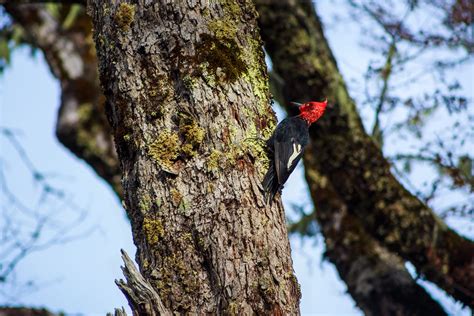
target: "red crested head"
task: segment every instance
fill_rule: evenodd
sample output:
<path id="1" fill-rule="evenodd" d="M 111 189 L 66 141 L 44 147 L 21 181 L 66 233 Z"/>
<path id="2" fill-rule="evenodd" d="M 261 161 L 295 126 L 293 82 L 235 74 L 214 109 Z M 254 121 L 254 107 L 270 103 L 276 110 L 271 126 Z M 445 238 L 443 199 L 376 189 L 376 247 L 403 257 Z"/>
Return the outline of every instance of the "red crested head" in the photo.
<path id="1" fill-rule="evenodd" d="M 310 125 L 316 121 L 323 115 L 327 105 L 327 98 L 325 101 L 321 102 L 308 102 L 303 104 L 299 107 L 300 113 L 300 117 L 302 118 Z"/>

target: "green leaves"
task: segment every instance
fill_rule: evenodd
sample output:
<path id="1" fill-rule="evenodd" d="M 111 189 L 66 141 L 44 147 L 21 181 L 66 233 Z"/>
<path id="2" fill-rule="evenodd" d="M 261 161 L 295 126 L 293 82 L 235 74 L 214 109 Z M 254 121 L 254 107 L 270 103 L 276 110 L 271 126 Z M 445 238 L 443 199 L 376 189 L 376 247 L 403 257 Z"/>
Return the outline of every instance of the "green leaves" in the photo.
<path id="1" fill-rule="evenodd" d="M 0 30 L 0 76 L 6 67 L 10 64 L 11 60 L 12 51 L 16 48 L 23 43 L 24 33 L 22 27 L 12 22 L 3 26 Z"/>

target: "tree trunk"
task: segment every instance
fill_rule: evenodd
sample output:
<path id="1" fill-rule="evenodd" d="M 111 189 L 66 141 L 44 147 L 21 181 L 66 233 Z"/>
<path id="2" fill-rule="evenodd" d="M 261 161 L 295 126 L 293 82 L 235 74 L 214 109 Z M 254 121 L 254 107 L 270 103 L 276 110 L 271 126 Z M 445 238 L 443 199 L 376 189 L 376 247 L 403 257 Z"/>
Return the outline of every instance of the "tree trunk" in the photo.
<path id="1" fill-rule="evenodd" d="M 161 2 L 140 1 L 136 4 L 119 1 L 90 1 L 89 10 L 94 22 L 94 35 L 98 56 L 100 77 L 107 100 L 107 114 L 112 126 L 123 175 L 122 181 L 126 207 L 131 223 L 141 273 L 156 291 L 167 309 L 180 313 L 232 313 L 298 314 L 300 293 L 293 271 L 284 213 L 280 202 L 267 207 L 264 203 L 260 184 L 267 163 L 263 147 L 250 138 L 267 136 L 274 126 L 274 115 L 269 106 L 266 69 L 253 5 L 245 2 L 218 3 L 213 1 Z"/>
<path id="2" fill-rule="evenodd" d="M 321 188 L 325 186 L 323 181 L 327 181 L 347 207 L 348 212 L 357 218 L 368 234 L 374 237 L 385 247 L 414 264 L 420 274 L 438 285 L 458 300 L 473 307 L 474 299 L 474 243 L 450 229 L 424 204 L 406 190 L 391 174 L 389 163 L 385 160 L 381 152 L 364 130 L 354 104 L 349 95 L 323 33 L 321 25 L 310 1 L 283 0 L 279 1 L 258 0 L 259 21 L 266 49 L 273 61 L 274 69 L 284 81 L 283 95 L 286 101 L 302 101 L 326 98 L 335 105 L 328 107 L 325 115 L 311 130 L 311 144 L 305 154 L 306 177 L 309 183 L 320 182 Z M 311 192 L 317 206 L 321 202 L 318 192 Z"/>
<path id="3" fill-rule="evenodd" d="M 81 158 L 85 159 L 94 169 L 120 193 L 119 173 L 118 162 L 113 150 L 94 151 L 96 139 L 102 148 L 113 148 L 112 137 L 102 137 L 108 133 L 102 109 L 103 103 L 97 101 L 98 82 L 94 68 L 96 61 L 90 39 L 90 23 L 84 12 L 80 12 L 71 27 L 65 28 L 63 24 L 66 14 L 59 22 L 52 18 L 43 5 L 6 5 L 8 12 L 24 27 L 30 43 L 43 51 L 54 75 L 60 80 L 62 91 L 62 103 L 58 121 L 65 121 L 69 124 L 58 124 L 58 136 L 65 135 L 70 137 L 60 137 L 61 141 Z M 401 260 L 381 246 L 365 229 L 363 224 L 354 217 L 344 199 L 332 188 L 329 179 L 316 172 L 316 162 L 307 162 L 312 159 L 320 159 L 318 155 L 307 156 L 306 167 L 311 190 L 318 207 L 317 217 L 326 239 L 327 255 L 335 265 L 357 304 L 368 315 L 380 315 L 383 307 L 393 307 L 393 311 L 399 310 L 407 314 L 417 314 L 419 310 L 431 310 L 434 316 L 440 310 L 439 305 L 432 299 L 424 299 L 427 293 L 410 278 Z M 319 32 L 308 26 L 301 20 L 312 21 L 306 14 L 303 8 L 296 10 L 281 1 L 282 6 L 259 6 L 263 35 L 265 36 L 267 49 L 273 55 L 276 46 L 281 53 L 278 59 L 272 56 L 275 67 L 277 59 L 294 66 L 292 59 L 304 60 L 301 54 L 306 53 L 314 59 L 314 49 L 309 49 L 298 54 L 284 54 L 288 48 L 286 38 L 291 38 L 303 31 Z M 295 77 L 302 75 L 302 79 L 295 80 L 291 77 L 285 77 L 287 82 L 286 89 L 298 88 L 322 77 L 312 70 L 309 74 L 302 74 L 299 68 L 295 68 Z M 66 71 L 74 58 L 82 58 L 82 64 L 92 66 L 85 67 L 78 77 L 70 76 Z M 64 54 L 56 43 L 65 43 L 71 49 L 68 54 Z M 65 120 L 65 118 L 79 118 L 83 112 L 95 114 L 86 116 L 84 120 Z M 421 297 L 418 301 L 419 307 L 410 305 L 413 297 Z M 280 21 L 294 21 L 290 28 Z M 65 6 L 63 12 L 67 13 L 70 6 Z M 267 37 L 275 31 L 275 38 Z M 312 35 L 312 39 L 318 39 L 318 43 L 325 43 Z M 46 28 L 48 32 L 38 32 Z M 91 142 L 81 142 L 88 138 Z M 83 103 L 84 98 L 91 100 Z M 88 80 L 88 84 L 79 84 Z M 77 106 L 65 106 L 70 103 Z M 87 137 L 78 137 L 79 133 Z M 331 135 L 319 135 L 327 138 Z M 333 67 L 329 63 L 326 67 Z"/>

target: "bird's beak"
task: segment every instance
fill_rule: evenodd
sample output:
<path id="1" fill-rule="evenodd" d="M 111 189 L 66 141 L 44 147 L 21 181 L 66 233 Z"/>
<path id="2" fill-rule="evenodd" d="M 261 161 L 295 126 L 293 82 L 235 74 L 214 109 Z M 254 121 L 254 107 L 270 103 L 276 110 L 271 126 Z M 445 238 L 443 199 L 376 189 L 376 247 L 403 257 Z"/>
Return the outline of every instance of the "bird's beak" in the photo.
<path id="1" fill-rule="evenodd" d="M 303 104 L 295 102 L 290 102 L 291 105 L 298 107 L 302 106 Z"/>

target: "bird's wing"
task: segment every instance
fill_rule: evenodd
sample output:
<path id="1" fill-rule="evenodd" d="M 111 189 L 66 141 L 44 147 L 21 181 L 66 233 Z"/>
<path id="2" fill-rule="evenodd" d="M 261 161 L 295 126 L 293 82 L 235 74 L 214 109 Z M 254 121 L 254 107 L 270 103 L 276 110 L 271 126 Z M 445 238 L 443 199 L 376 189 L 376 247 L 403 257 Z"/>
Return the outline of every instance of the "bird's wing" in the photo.
<path id="1" fill-rule="evenodd" d="M 304 146 L 298 142 L 295 138 L 291 138 L 289 141 L 281 142 L 275 141 L 275 167 L 279 184 L 282 185 L 286 182 L 289 176 L 295 168 L 302 156 L 304 151 Z"/>

